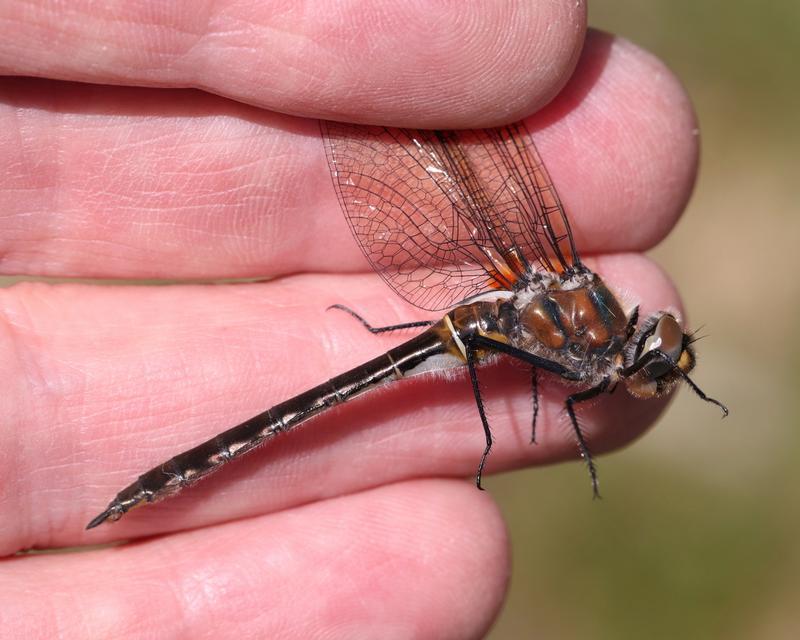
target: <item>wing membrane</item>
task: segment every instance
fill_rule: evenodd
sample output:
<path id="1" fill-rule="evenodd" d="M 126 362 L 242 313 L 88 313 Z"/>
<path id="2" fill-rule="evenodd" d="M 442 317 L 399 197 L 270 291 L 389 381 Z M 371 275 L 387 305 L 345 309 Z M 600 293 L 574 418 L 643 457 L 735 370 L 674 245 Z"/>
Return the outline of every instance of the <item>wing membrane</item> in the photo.
<path id="1" fill-rule="evenodd" d="M 568 222 L 557 194 L 527 130 L 520 124 L 495 129 L 466 131 L 439 131 L 407 130 L 324 122 L 320 123 L 334 185 L 351 230 L 371 265 L 398 294 L 417 307 L 435 311 L 447 308 L 462 300 L 493 288 L 511 289 L 523 285 L 537 269 L 567 274 L 580 266 Z"/>

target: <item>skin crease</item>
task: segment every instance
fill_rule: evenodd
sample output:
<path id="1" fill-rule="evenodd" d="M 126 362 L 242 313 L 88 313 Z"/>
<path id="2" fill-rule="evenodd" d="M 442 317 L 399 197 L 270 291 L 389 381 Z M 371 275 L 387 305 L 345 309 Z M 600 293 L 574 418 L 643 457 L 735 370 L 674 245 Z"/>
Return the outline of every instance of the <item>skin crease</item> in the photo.
<path id="1" fill-rule="evenodd" d="M 102 14 L 88 14 L 95 3 L 8 3 L 0 9 L 0 67 L 9 76 L 0 81 L 3 223 L 0 227 L 2 273 L 115 278 L 271 277 L 255 284 L 154 287 L 24 284 L 0 291 L 0 356 L 5 377 L 0 434 L 0 541 L 3 551 L 138 539 L 137 543 L 78 554 L 8 557 L 0 567 L 0 627 L 27 638 L 251 636 L 255 637 L 482 637 L 503 603 L 510 555 L 504 525 L 490 495 L 459 479 L 474 473 L 484 441 L 466 376 L 410 380 L 348 404 L 249 456 L 173 500 L 131 513 L 119 523 L 84 532 L 85 523 L 139 473 L 168 457 L 403 340 L 407 335 L 371 336 L 348 316 L 323 310 L 336 301 L 355 308 L 379 325 L 431 317 L 397 299 L 367 267 L 338 209 L 315 123 L 295 115 L 421 126 L 484 126 L 536 112 L 526 120 L 571 218 L 581 250 L 628 306 L 640 302 L 643 313 L 681 305 L 663 272 L 638 253 L 656 244 L 673 226 L 689 197 L 696 169 L 697 143 L 692 109 L 678 81 L 652 56 L 621 40 L 589 30 L 584 46 L 584 8 L 571 3 L 521 3 L 483 13 L 478 4 L 444 3 L 433 22 L 423 1 L 397 8 L 362 2 L 329 13 L 301 3 L 172 3 L 172 14 L 145 2 L 105 4 Z M 577 451 L 561 410 L 566 387 L 545 376 L 537 446 L 529 446 L 530 402 L 526 368 L 500 361 L 479 372 L 497 442 L 486 471 L 573 459 Z M 637 401 L 619 392 L 582 409 L 580 418 L 596 453 L 619 447 L 643 433 L 666 403 Z M 586 471 L 575 464 L 575 482 L 586 482 L 587 508 L 593 508 Z"/>

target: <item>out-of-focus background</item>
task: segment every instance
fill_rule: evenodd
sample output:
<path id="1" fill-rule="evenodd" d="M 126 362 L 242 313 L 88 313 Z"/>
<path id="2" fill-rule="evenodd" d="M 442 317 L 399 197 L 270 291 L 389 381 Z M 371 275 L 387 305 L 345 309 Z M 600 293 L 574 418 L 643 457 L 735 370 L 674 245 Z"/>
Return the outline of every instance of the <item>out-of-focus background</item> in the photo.
<path id="1" fill-rule="evenodd" d="M 590 3 L 590 25 L 621 35 L 660 56 L 683 80 L 698 110 L 703 146 L 700 180 L 685 216 L 668 240 L 652 252 L 681 288 L 692 325 L 704 327 L 695 379 L 707 392 L 729 404 L 731 416 L 722 422 L 718 412 L 684 389 L 652 432 L 628 449 L 600 459 L 604 501 L 592 504 L 584 484 L 574 482 L 575 465 L 516 472 L 491 479 L 491 489 L 509 520 L 515 555 L 510 600 L 489 637 L 493 640 L 524 638 L 587 639 L 792 639 L 800 637 L 800 420 L 798 416 L 800 369 L 800 129 L 800 2 L 794 0 L 600 0 Z"/>

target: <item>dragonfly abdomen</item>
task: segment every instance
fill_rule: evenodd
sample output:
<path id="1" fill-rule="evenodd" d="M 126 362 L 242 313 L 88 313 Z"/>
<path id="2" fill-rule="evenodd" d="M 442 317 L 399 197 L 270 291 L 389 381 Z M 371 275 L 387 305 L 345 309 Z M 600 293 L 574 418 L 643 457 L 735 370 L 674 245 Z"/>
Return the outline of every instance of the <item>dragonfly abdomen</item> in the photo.
<path id="1" fill-rule="evenodd" d="M 142 504 L 154 502 L 175 494 L 234 459 L 238 458 L 279 433 L 293 429 L 322 412 L 380 385 L 400 378 L 420 367 L 428 359 L 445 353 L 446 347 L 439 331 L 434 327 L 370 361 L 291 398 L 210 439 L 203 443 L 176 456 L 144 473 L 134 482 L 118 493 L 105 510 L 90 522 L 87 528 L 92 528 L 107 520 L 117 520 L 128 511 Z"/>

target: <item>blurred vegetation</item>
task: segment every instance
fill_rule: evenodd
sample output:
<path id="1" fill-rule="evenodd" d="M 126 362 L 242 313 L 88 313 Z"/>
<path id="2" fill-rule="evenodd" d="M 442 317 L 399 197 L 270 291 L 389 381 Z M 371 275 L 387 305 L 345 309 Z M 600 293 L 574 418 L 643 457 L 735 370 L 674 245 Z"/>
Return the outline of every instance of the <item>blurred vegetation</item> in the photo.
<path id="1" fill-rule="evenodd" d="M 732 413 L 726 421 L 684 389 L 652 433 L 626 450 L 600 459 L 605 500 L 593 504 L 577 465 L 515 472 L 491 479 L 490 489 L 508 517 L 515 555 L 510 600 L 490 636 L 494 640 L 517 638 L 647 639 L 674 638 L 778 639 L 798 637 L 800 592 L 800 513 L 798 389 L 800 354 L 795 336 L 800 316 L 800 220 L 797 203 L 800 130 L 800 4 L 794 0 L 755 1 L 717 0 L 606 0 L 590 3 L 590 24 L 622 36 L 659 55 L 683 80 L 697 107 L 703 140 L 701 175 L 692 202 L 674 234 L 652 253 L 680 285 L 693 326 L 704 326 L 696 381 L 713 395 L 728 403 Z"/>

